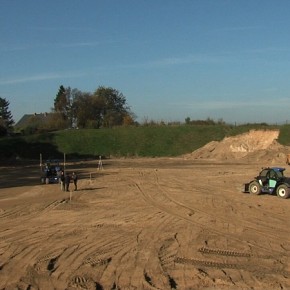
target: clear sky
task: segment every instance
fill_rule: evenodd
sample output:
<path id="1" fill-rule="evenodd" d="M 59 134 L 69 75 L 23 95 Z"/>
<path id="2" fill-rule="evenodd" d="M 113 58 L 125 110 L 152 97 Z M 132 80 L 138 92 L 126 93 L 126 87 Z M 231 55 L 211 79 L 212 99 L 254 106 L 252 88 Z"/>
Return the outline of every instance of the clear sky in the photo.
<path id="1" fill-rule="evenodd" d="M 286 123 L 290 118 L 290 0 L 71 0 L 0 0 L 0 97 L 5 98 L 10 102 L 9 108 L 16 122 L 25 114 L 49 112 L 53 106 L 54 99 L 60 86 L 76 88 L 84 92 L 93 92 L 100 86 L 112 87 L 122 93 L 140 122 L 150 120 L 170 122 L 177 121 L 183 122 L 187 116 L 192 120 L 210 118 L 216 120 L 222 119 L 230 123 L 265 122 L 270 123 Z"/>

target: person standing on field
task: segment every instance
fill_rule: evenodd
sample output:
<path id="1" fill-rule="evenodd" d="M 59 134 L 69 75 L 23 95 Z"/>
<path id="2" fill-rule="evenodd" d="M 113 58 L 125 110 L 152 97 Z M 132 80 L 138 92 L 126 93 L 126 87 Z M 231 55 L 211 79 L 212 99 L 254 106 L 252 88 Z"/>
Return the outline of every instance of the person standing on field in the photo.
<path id="1" fill-rule="evenodd" d="M 77 191 L 77 185 L 78 177 L 75 172 L 73 172 L 72 177 L 72 178 L 75 188 L 74 190 Z"/>
<path id="2" fill-rule="evenodd" d="M 65 177 L 63 169 L 61 172 L 60 178 L 61 190 L 64 191 L 65 191 Z"/>
<path id="3" fill-rule="evenodd" d="M 67 173 L 66 172 L 65 179 L 65 191 L 69 191 L 69 187 L 71 178 L 69 174 Z"/>

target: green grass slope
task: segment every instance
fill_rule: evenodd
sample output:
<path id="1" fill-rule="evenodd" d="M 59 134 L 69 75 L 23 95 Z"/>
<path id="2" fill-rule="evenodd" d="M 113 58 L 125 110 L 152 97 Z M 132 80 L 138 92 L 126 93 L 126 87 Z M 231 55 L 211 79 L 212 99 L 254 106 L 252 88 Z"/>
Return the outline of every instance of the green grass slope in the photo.
<path id="1" fill-rule="evenodd" d="M 0 139 L 0 160 L 14 159 L 32 159 L 37 160 L 41 153 L 44 159 L 53 158 L 62 158 L 64 153 L 69 157 L 74 158 L 80 158 L 91 157 L 96 158 L 100 155 L 104 157 L 154 157 L 177 156 L 192 152 L 211 141 L 219 141 L 228 136 L 232 136 L 244 133 L 252 129 L 280 129 L 280 134 L 278 140 L 282 145 L 290 145 L 290 125 L 276 126 L 247 125 L 241 126 L 217 125 L 180 125 L 178 126 L 152 126 L 130 127 L 121 127 L 110 129 L 97 129 L 67 130 L 29 136 L 7 137 Z"/>

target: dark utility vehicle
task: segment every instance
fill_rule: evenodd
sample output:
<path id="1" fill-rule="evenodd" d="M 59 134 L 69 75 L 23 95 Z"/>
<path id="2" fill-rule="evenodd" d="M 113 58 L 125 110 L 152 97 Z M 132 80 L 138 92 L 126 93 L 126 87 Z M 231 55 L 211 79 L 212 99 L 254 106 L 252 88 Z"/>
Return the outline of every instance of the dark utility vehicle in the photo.
<path id="1" fill-rule="evenodd" d="M 59 181 L 60 176 L 61 172 L 62 169 L 58 160 L 48 160 L 44 163 L 46 164 L 41 164 L 41 183 L 45 184 L 54 183 L 58 183 Z"/>
<path id="2" fill-rule="evenodd" d="M 284 176 L 284 172 L 285 168 L 277 167 L 268 167 L 263 169 L 255 179 L 248 183 L 244 184 L 244 191 L 249 193 L 258 195 L 264 193 L 275 194 L 279 197 L 286 199 L 286 198 L 290 197 L 290 178 Z"/>

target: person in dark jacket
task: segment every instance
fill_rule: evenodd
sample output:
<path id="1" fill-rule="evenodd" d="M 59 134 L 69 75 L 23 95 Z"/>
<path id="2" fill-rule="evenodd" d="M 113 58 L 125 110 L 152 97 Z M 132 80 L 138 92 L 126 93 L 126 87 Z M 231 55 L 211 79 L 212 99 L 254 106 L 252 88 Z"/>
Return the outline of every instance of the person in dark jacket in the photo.
<path id="1" fill-rule="evenodd" d="M 74 190 L 77 191 L 77 185 L 78 177 L 76 173 L 74 172 L 73 171 L 72 178 L 75 188 Z"/>
<path id="2" fill-rule="evenodd" d="M 69 191 L 69 187 L 71 178 L 69 174 L 67 173 L 66 172 L 65 179 L 65 190 L 68 191 Z"/>

